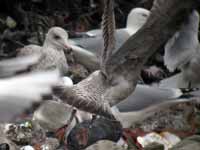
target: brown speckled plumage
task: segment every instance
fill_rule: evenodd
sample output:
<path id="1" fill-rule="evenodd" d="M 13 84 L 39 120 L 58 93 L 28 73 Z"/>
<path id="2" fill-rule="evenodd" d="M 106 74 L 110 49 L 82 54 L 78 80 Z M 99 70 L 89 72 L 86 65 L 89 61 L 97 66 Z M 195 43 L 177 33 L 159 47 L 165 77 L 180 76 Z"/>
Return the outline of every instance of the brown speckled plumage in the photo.
<path id="1" fill-rule="evenodd" d="M 60 70 L 61 74 L 66 74 L 68 71 L 68 66 L 63 49 L 67 47 L 68 35 L 62 28 L 56 27 L 54 27 L 50 29 L 48 33 L 44 43 L 42 47 L 41 46 L 33 45 L 29 45 L 19 50 L 18 56 L 29 55 L 35 53 L 39 53 L 41 56 L 40 61 L 30 69 L 33 71 L 40 70 L 54 69 L 57 68 Z M 60 39 L 56 39 L 55 36 L 60 36 Z"/>
<path id="2" fill-rule="evenodd" d="M 67 103 L 76 107 L 82 110 L 88 110 L 88 112 L 95 113 L 96 113 L 96 110 L 98 110 L 98 113 L 109 118 L 113 118 L 113 116 L 109 105 L 107 100 L 105 100 L 104 95 L 109 85 L 106 82 L 105 78 L 101 72 L 99 71 L 97 71 L 93 73 L 86 79 L 73 86 L 73 88 L 69 90 L 70 89 L 66 89 L 65 91 L 62 99 L 65 101 L 65 99 Z M 102 110 L 102 106 L 103 104 L 103 108 Z"/>

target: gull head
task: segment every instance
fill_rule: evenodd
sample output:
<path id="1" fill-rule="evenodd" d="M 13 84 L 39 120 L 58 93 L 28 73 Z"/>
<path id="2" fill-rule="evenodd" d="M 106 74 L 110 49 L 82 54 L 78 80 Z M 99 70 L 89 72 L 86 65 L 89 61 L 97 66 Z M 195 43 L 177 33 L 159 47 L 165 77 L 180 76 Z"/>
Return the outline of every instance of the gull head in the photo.
<path id="1" fill-rule="evenodd" d="M 199 28 L 199 22 L 200 20 L 198 11 L 194 10 L 193 11 L 188 17 L 185 23 L 185 26 L 187 26 L 186 30 L 192 31 L 190 32 L 194 35 L 193 36 L 197 37 L 198 36 Z"/>
<path id="2" fill-rule="evenodd" d="M 132 9 L 127 18 L 127 24 L 126 28 L 129 30 L 134 31 L 132 32 L 136 31 L 135 32 L 144 25 L 148 18 L 150 14 L 150 11 L 147 10 L 142 8 L 136 8 Z"/>
<path id="3" fill-rule="evenodd" d="M 56 49 L 70 49 L 70 45 L 68 39 L 68 33 L 63 29 L 59 27 L 53 27 L 51 28 L 50 28 L 46 36 L 46 37 L 45 41 L 44 46 L 48 47 L 52 47 Z"/>

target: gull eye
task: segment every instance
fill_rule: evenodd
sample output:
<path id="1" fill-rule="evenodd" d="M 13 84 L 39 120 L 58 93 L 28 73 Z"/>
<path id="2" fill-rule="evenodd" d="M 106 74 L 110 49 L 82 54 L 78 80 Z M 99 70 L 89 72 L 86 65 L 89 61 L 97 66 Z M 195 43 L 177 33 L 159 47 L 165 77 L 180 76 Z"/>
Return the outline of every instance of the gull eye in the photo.
<path id="1" fill-rule="evenodd" d="M 61 39 L 61 37 L 57 35 L 54 35 L 54 39 L 57 40 Z"/>
<path id="2" fill-rule="evenodd" d="M 146 14 L 142 14 L 143 17 L 148 17 L 148 15 Z"/>

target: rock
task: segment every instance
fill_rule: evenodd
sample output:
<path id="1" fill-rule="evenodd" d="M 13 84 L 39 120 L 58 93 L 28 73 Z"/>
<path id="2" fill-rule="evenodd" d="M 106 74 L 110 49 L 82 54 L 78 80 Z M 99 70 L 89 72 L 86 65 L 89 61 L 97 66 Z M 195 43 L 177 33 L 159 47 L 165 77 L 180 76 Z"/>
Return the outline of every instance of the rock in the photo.
<path id="1" fill-rule="evenodd" d="M 23 146 L 20 150 L 35 150 L 32 146 L 28 145 L 27 146 Z"/>
<path id="2" fill-rule="evenodd" d="M 27 123 L 22 124 L 24 123 L 20 124 L 7 124 L 6 127 L 5 133 L 7 138 L 18 144 L 23 145 L 25 144 L 26 145 L 31 142 L 31 141 L 33 137 L 33 135 L 32 128 L 29 126 L 24 125 Z"/>
<path id="3" fill-rule="evenodd" d="M 101 141 L 100 141 L 96 143 L 95 144 L 90 146 L 87 148 L 85 149 L 88 150 L 126 150 L 127 148 L 117 145 L 117 143 L 110 141 L 103 140 Z"/>
<path id="4" fill-rule="evenodd" d="M 107 140 L 111 141 L 116 142 L 121 138 L 122 134 L 122 127 L 120 123 L 116 121 L 109 120 L 104 118 L 96 118 L 95 120 L 89 121 L 85 121 L 81 123 L 76 125 L 71 131 L 67 138 L 67 148 L 70 150 L 84 149 L 88 147 L 101 140 Z"/>
<path id="5" fill-rule="evenodd" d="M 65 125 L 67 124 L 70 119 L 73 108 L 68 105 L 61 102 L 51 101 L 45 101 L 34 113 L 33 118 L 33 122 L 38 125 L 44 129 L 48 131 L 52 131 L 53 132 Z"/>
<path id="6" fill-rule="evenodd" d="M 12 18 L 9 16 L 6 18 L 6 25 L 10 28 L 15 28 L 17 25 L 16 21 Z"/>
<path id="7" fill-rule="evenodd" d="M 4 137 L 0 137 L 0 149 L 3 150 L 18 150 L 19 149 L 16 144 Z"/>
<path id="8" fill-rule="evenodd" d="M 179 142 L 180 142 L 180 138 L 173 134 L 168 132 L 163 132 L 159 134 L 154 132 L 150 133 L 149 133 L 144 136 L 141 136 L 137 137 L 137 140 L 140 145 L 146 150 L 164 150 L 164 149 L 166 150 L 172 147 Z M 164 146 L 159 146 L 162 145 Z"/>
<path id="9" fill-rule="evenodd" d="M 155 143 L 157 142 L 153 143 L 152 143 L 148 145 L 143 149 L 145 150 L 164 150 L 164 145 L 163 145 L 159 143 Z"/>
<path id="10" fill-rule="evenodd" d="M 42 150 L 55 150 L 59 145 L 59 141 L 57 139 L 53 138 L 47 138 L 44 144 L 41 146 Z"/>
<path id="11" fill-rule="evenodd" d="M 176 145 L 172 148 L 169 150 L 199 150 L 200 148 L 200 137 L 199 135 L 196 135 L 189 137 L 185 139 Z"/>

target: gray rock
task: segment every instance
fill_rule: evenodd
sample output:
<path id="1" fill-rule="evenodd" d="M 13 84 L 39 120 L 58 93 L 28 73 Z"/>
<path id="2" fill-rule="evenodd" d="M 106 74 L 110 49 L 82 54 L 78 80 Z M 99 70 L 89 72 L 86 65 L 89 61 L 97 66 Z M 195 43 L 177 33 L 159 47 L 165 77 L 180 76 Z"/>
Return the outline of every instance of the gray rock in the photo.
<path id="1" fill-rule="evenodd" d="M 46 101 L 34 112 L 33 119 L 33 123 L 36 125 L 38 125 L 44 129 L 50 131 L 55 131 L 63 126 L 67 124 L 70 119 L 73 108 L 70 106 L 61 102 L 51 101 Z"/>
<path id="2" fill-rule="evenodd" d="M 199 135 L 195 135 L 193 136 L 192 136 L 188 138 L 185 139 L 176 145 L 172 148 L 169 150 L 199 150 L 200 148 L 200 137 Z"/>

